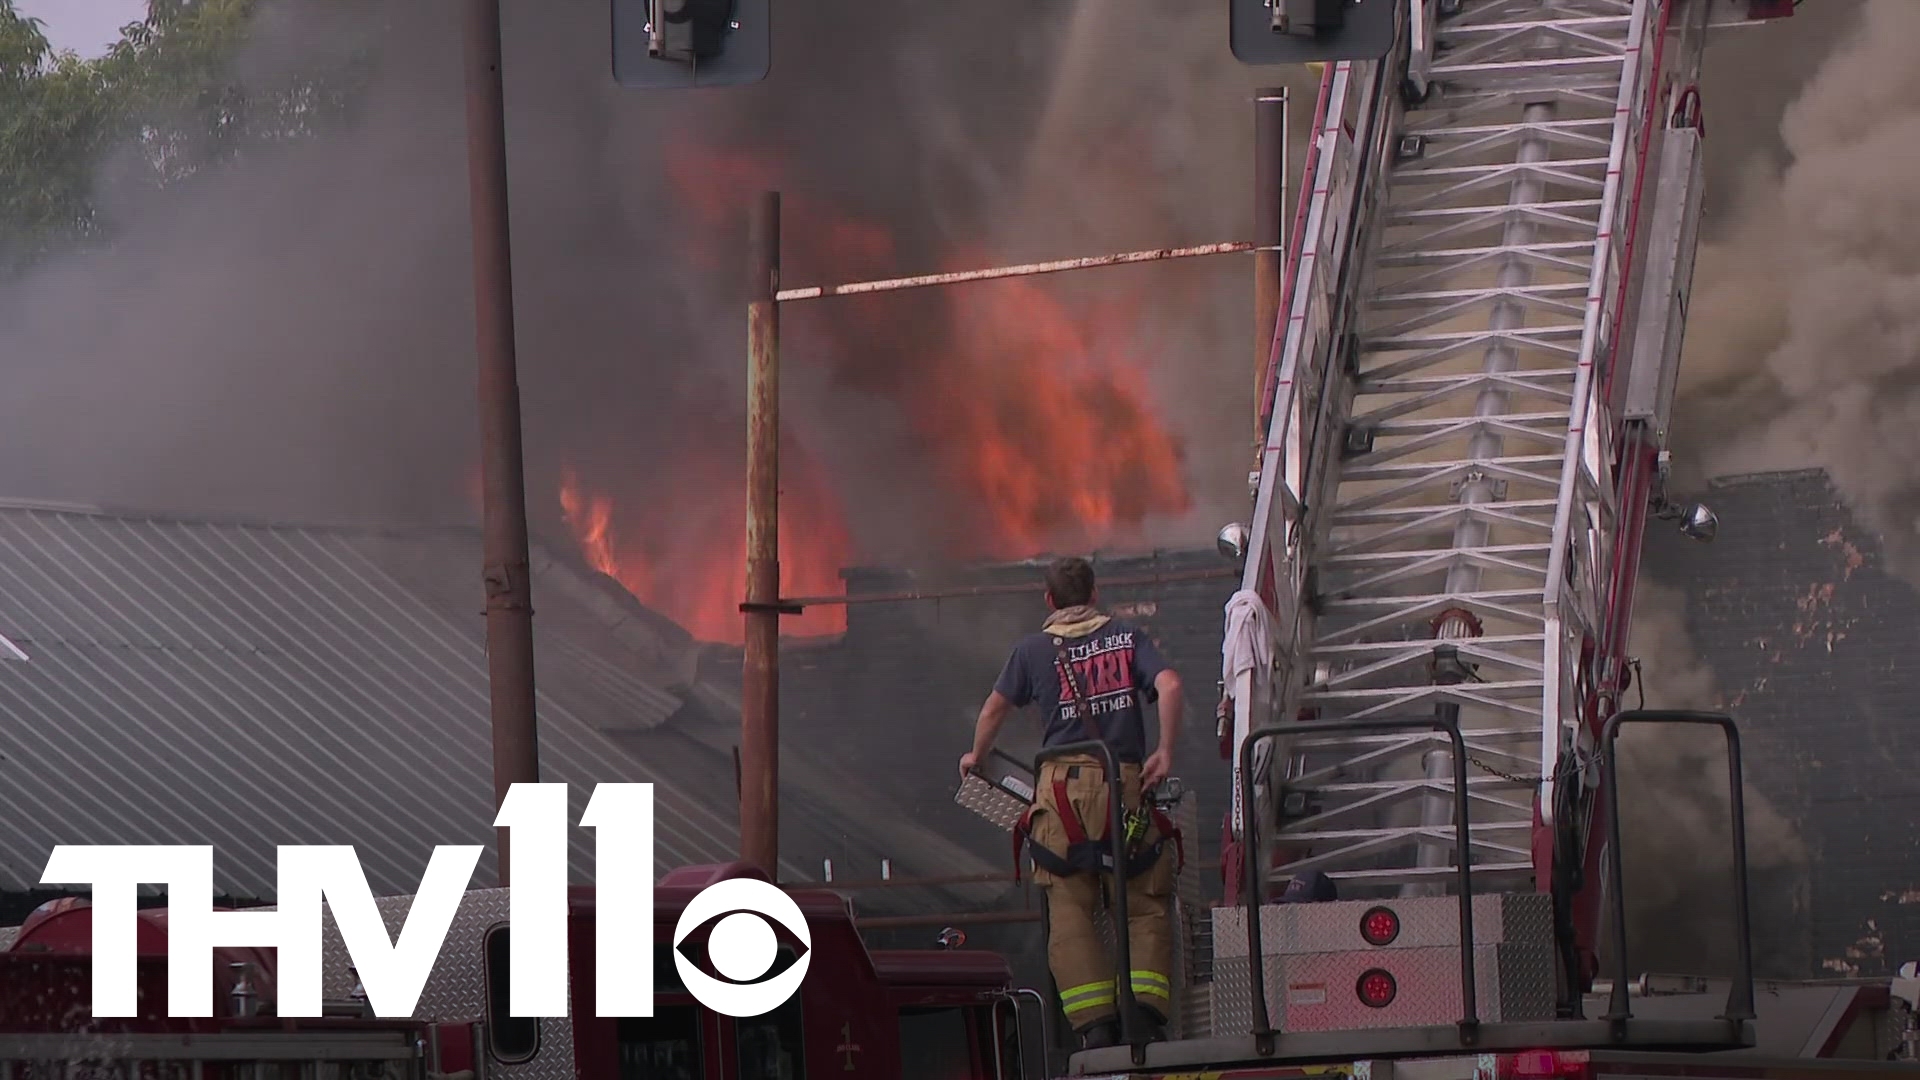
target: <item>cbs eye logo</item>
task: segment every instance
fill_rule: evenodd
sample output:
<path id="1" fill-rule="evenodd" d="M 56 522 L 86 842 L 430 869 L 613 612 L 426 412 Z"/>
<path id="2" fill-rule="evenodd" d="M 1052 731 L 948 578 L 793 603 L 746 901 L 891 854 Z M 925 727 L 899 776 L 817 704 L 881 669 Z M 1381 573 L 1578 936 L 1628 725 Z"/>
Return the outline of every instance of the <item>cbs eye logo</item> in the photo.
<path id="1" fill-rule="evenodd" d="M 679 977 L 689 993 L 705 1007 L 737 1019 L 763 1015 L 785 1003 L 799 987 L 809 967 L 811 942 L 807 923 L 797 904 L 776 886 L 761 880 L 741 878 L 718 882 L 699 893 L 685 908 L 675 928 L 673 954 Z M 782 952 L 773 926 L 777 923 L 799 941 L 800 953 L 787 968 L 770 974 Z M 709 923 L 705 950 L 715 975 L 696 966 L 690 934 Z"/>

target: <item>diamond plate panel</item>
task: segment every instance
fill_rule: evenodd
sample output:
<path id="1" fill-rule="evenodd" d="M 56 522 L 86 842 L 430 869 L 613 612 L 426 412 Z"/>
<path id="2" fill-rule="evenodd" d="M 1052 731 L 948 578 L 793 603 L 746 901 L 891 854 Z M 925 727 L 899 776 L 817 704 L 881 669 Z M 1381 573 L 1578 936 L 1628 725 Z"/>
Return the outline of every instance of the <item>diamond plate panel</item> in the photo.
<path id="1" fill-rule="evenodd" d="M 1011 832 L 1028 806 L 1028 802 L 977 775 L 969 775 L 956 794 L 955 801 L 961 806 L 981 816 L 1002 830 Z"/>
<path id="2" fill-rule="evenodd" d="M 1550 894 L 1536 893 L 1506 895 L 1502 898 L 1501 911 L 1504 926 L 1501 940 L 1506 942 L 1551 945 L 1553 941 L 1553 908 Z M 1477 908 L 1474 916 L 1480 917 Z"/>
<path id="3" fill-rule="evenodd" d="M 1341 901 L 1317 904 L 1265 905 L 1260 910 L 1271 1021 L 1281 1030 L 1336 1030 L 1453 1023 L 1460 1018 L 1457 902 L 1448 896 L 1385 901 Z M 1531 893 L 1474 897 L 1477 1006 L 1484 1021 L 1546 1020 L 1555 1015 L 1551 897 Z M 1213 961 L 1209 1019 L 1213 1031 L 1245 1031 L 1252 1021 L 1252 989 L 1248 979 L 1245 910 L 1238 907 L 1218 907 L 1211 910 Z M 1360 921 L 1374 906 L 1386 906 L 1401 917 L 1401 933 L 1386 947 L 1372 947 L 1360 936 Z M 1390 972 L 1399 988 L 1393 1003 L 1377 1010 L 1361 1003 L 1356 990 L 1361 973 L 1376 967 Z"/>
<path id="4" fill-rule="evenodd" d="M 1499 1007 L 1501 1017 L 1510 1020 L 1542 1020 L 1556 1016 L 1556 967 L 1553 948 L 1549 945 L 1506 945 L 1497 950 L 1499 969 Z"/>
<path id="5" fill-rule="evenodd" d="M 1242 962 L 1240 978 L 1245 978 L 1244 960 L 1250 955 L 1244 908 L 1239 906 L 1221 906 L 1212 909 L 1212 937 L 1215 962 L 1216 981 L 1226 960 L 1236 959 Z M 1262 946 L 1269 956 L 1275 951 L 1273 943 L 1281 939 L 1284 921 L 1291 905 L 1268 904 L 1260 907 Z"/>
<path id="6" fill-rule="evenodd" d="M 1269 1019 L 1279 1031 L 1329 1031 L 1451 1024 L 1462 1017 L 1458 954 L 1452 947 L 1272 956 L 1265 959 Z M 1540 946 L 1492 945 L 1475 948 L 1477 1009 L 1483 1021 L 1551 1020 L 1553 1014 L 1551 951 Z M 1219 960 L 1212 989 L 1211 1023 L 1215 1032 L 1250 1030 L 1252 1014 L 1252 994 L 1245 957 Z M 1386 1007 L 1372 1008 L 1361 1001 L 1357 990 L 1362 975 L 1376 968 L 1387 971 L 1396 982 L 1396 995 Z M 1509 978 L 1517 979 L 1519 986 L 1508 987 Z"/>
<path id="7" fill-rule="evenodd" d="M 414 1016 L 415 1020 L 470 1021 L 484 1016 L 483 938 L 488 929 L 509 920 L 509 889 L 499 888 L 465 892 L 440 952 L 424 986 Z M 511 1080 L 575 1080 L 570 1018 L 542 1019 L 539 1052 L 533 1060 L 517 1065 L 490 1064 L 490 1075 Z M 322 995 L 328 999 L 346 999 L 354 986 L 350 960 L 329 907 L 323 906 Z M 411 896 L 379 897 L 375 901 L 390 935 L 398 935 L 412 900 Z"/>
<path id="8" fill-rule="evenodd" d="M 1212 1031 L 1217 1034 L 1251 1031 L 1253 1013 L 1251 984 L 1249 979 L 1247 958 L 1244 949 L 1238 957 L 1217 957 L 1211 986 L 1209 1022 Z M 1265 961 L 1266 985 L 1271 987 L 1279 985 L 1281 958 L 1269 956 Z M 1269 1014 L 1273 1014 L 1271 996 Z"/>

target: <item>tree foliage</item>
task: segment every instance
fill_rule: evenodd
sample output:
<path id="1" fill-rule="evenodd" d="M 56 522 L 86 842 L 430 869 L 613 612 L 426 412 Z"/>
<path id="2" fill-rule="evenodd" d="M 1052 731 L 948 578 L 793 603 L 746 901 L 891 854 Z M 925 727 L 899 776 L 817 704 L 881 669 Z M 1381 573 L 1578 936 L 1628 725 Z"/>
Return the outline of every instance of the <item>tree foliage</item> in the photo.
<path id="1" fill-rule="evenodd" d="M 89 60 L 50 47 L 38 21 L 19 14 L 12 0 L 0 0 L 0 259 L 16 267 L 58 250 L 110 240 L 114 225 L 101 212 L 96 181 L 110 162 L 126 166 L 115 174 L 155 188 L 175 184 L 263 145 L 310 136 L 324 122 L 346 114 L 370 70 L 371 50 L 358 48 L 253 65 L 242 79 L 236 70 L 258 18 L 269 5 L 263 0 L 151 0 L 147 19 L 123 27 L 121 38 L 103 55 Z"/>

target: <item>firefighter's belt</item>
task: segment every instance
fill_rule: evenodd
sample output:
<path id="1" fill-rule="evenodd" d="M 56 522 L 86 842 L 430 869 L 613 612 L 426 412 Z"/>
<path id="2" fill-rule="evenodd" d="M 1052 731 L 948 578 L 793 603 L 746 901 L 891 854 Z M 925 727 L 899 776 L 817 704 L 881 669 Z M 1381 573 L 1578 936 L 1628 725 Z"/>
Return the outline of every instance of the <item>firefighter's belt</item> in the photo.
<path id="1" fill-rule="evenodd" d="M 1069 846 L 1064 857 L 1030 840 L 1029 828 L 1033 814 L 1042 807 L 1036 802 L 1023 813 L 1013 832 L 1014 881 L 1020 883 L 1022 848 L 1041 868 L 1063 878 L 1081 872 L 1112 873 L 1114 868 L 1112 845 L 1109 838 L 1110 820 L 1102 820 L 1099 836 L 1090 838 L 1069 801 L 1065 780 L 1056 774 L 1052 784 L 1054 803 L 1052 809 L 1059 817 Z M 1125 877 L 1143 876 L 1156 864 L 1169 840 L 1175 844 L 1177 860 L 1176 869 L 1184 869 L 1184 846 L 1181 833 L 1161 810 L 1148 803 L 1146 807 L 1158 835 L 1151 843 L 1133 850 L 1126 858 Z M 1075 765 L 1079 768 L 1104 772 L 1104 767 L 1097 765 Z"/>

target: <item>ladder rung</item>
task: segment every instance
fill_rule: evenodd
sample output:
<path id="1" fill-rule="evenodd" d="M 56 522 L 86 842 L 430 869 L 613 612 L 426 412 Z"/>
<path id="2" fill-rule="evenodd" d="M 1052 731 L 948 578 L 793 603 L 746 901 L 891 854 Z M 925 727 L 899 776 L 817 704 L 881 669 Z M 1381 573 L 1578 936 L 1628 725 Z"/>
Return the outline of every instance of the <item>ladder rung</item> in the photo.
<path id="1" fill-rule="evenodd" d="M 1448 471 L 1476 466 L 1489 467 L 1504 466 L 1518 471 L 1531 466 L 1552 470 L 1552 475 L 1528 474 L 1532 479 L 1549 481 L 1557 487 L 1559 480 L 1558 471 L 1565 460 L 1562 454 L 1459 459 L 1445 461 L 1363 467 L 1346 470 L 1339 479 L 1342 483 L 1380 480 L 1417 479 Z"/>
<path id="2" fill-rule="evenodd" d="M 1563 411 L 1528 413 L 1503 413 L 1491 416 L 1447 417 L 1385 421 L 1369 428 L 1376 437 L 1396 437 L 1423 434 L 1455 427 L 1469 428 L 1483 422 L 1499 422 L 1507 426 L 1530 426 L 1552 424 L 1560 425 L 1560 429 L 1541 428 L 1541 433 L 1564 439 L 1564 426 L 1570 422 L 1571 414 Z"/>
<path id="3" fill-rule="evenodd" d="M 1535 555 L 1546 556 L 1552 551 L 1551 543 L 1428 549 L 1386 552 L 1374 552 L 1326 556 L 1316 561 L 1319 566 L 1374 566 L 1413 562 L 1455 555 L 1463 556 L 1476 554 L 1492 556 Z"/>
<path id="4" fill-rule="evenodd" d="M 1383 734 L 1320 735 L 1311 737 L 1275 736 L 1285 742 L 1290 751 L 1330 748 L 1348 748 L 1367 745 L 1384 746 L 1425 743 L 1444 744 L 1449 739 L 1438 731 L 1406 731 Z M 1520 727 L 1485 727 L 1462 729 L 1463 738 L 1471 745 L 1492 740 L 1523 739 L 1539 740 L 1540 734 L 1539 725 Z"/>
<path id="5" fill-rule="evenodd" d="M 1323 703 L 1375 701 L 1415 694 L 1436 693 L 1449 691 L 1468 692 L 1503 700 L 1508 696 L 1517 696 L 1524 692 L 1537 692 L 1544 689 L 1544 680 L 1532 679 L 1528 680 L 1470 682 L 1449 686 L 1430 684 L 1317 692 L 1305 695 L 1306 700 Z"/>
<path id="6" fill-rule="evenodd" d="M 1609 55 L 1516 60 L 1457 65 L 1437 65 L 1431 69 L 1431 75 L 1436 81 L 1457 82 L 1480 80 L 1496 82 L 1503 78 L 1523 78 L 1572 74 L 1600 74 L 1623 63 L 1623 55 Z"/>
<path id="7" fill-rule="evenodd" d="M 1458 870 L 1451 865 L 1442 867 L 1413 867 L 1366 870 L 1328 871 L 1327 876 L 1336 882 L 1351 881 L 1375 884 L 1414 884 L 1431 882 L 1437 880 L 1449 881 L 1457 876 Z M 1507 862 L 1503 863 L 1473 864 L 1471 868 L 1476 895 L 1481 892 L 1487 879 L 1504 880 L 1511 874 L 1532 874 L 1534 868 L 1530 862 Z M 1272 876 L 1276 880 L 1288 878 L 1284 865 L 1276 868 Z"/>
<path id="8" fill-rule="evenodd" d="M 1445 837 L 1447 842 L 1451 843 L 1453 828 L 1449 825 L 1422 829 L 1418 827 L 1389 827 L 1366 829 L 1343 829 L 1290 832 L 1283 829 L 1275 835 L 1279 840 L 1295 842 L 1316 841 L 1351 841 L 1390 838 L 1409 833 L 1431 837 L 1437 834 Z M 1531 821 L 1492 821 L 1470 822 L 1469 836 L 1475 838 L 1487 833 L 1526 831 L 1531 829 Z"/>
<path id="9" fill-rule="evenodd" d="M 1464 262 L 1498 256 L 1532 255 L 1537 256 L 1559 256 L 1564 260 L 1567 256 L 1591 255 L 1596 245 L 1593 240 L 1553 241 L 1529 244 L 1499 245 L 1446 249 L 1388 255 L 1378 259 L 1378 264 L 1384 266 L 1430 266 L 1437 262 L 1451 261 Z"/>
<path id="10" fill-rule="evenodd" d="M 1446 376 L 1414 376 L 1375 381 L 1357 381 L 1354 390 L 1360 394 L 1416 394 L 1486 381 L 1497 381 L 1524 384 L 1516 389 L 1529 389 L 1524 383 L 1573 382 L 1578 372 L 1570 367 L 1556 367 L 1547 369 L 1510 371 L 1492 375 L 1483 372 Z"/>
<path id="11" fill-rule="evenodd" d="M 1451 781 L 1359 781 L 1337 784 L 1321 784 L 1312 788 L 1316 792 L 1335 795 L 1381 793 L 1411 788 L 1443 792 L 1450 792 L 1453 786 Z M 1499 776 L 1469 774 L 1468 788 L 1510 788 L 1514 787 L 1531 788 L 1534 784 L 1512 781 Z"/>
<path id="12" fill-rule="evenodd" d="M 1428 349 L 1492 338 L 1524 342 L 1530 339 L 1565 340 L 1578 341 L 1584 332 L 1582 324 L 1547 324 L 1536 326 L 1523 326 L 1505 330 L 1479 329 L 1403 335 L 1390 337 L 1362 338 L 1361 347 L 1363 353 Z"/>
<path id="13" fill-rule="evenodd" d="M 1590 117 L 1532 122 L 1524 121 L 1507 124 L 1436 126 L 1419 128 L 1419 134 L 1430 142 L 1470 141 L 1481 136 L 1496 136 L 1526 132 L 1560 133 L 1577 132 L 1588 129 L 1610 133 L 1614 121 L 1608 117 Z M 1602 143 L 1611 141 L 1603 138 Z"/>
<path id="14" fill-rule="evenodd" d="M 1409 609 L 1448 606 L 1492 605 L 1510 612 L 1515 603 L 1540 604 L 1545 600 L 1541 588 L 1486 590 L 1455 593 L 1440 593 L 1393 597 L 1330 598 L 1323 601 L 1321 606 L 1327 611 L 1343 610 L 1357 612 L 1375 610 Z M 1537 614 L 1526 613 L 1534 621 L 1543 617 Z"/>
<path id="15" fill-rule="evenodd" d="M 1474 288 L 1386 293 L 1373 295 L 1366 300 L 1368 307 L 1376 309 L 1431 305 L 1435 307 L 1457 302 L 1496 298 L 1509 295 L 1523 296 L 1584 298 L 1589 286 L 1589 282 L 1559 282 L 1500 288 Z"/>
<path id="16" fill-rule="evenodd" d="M 1528 212 L 1538 213 L 1584 209 L 1599 210 L 1603 204 L 1599 199 L 1576 199 L 1522 204 L 1489 204 L 1460 207 L 1434 208 L 1391 212 L 1388 217 L 1388 225 L 1409 225 L 1431 220 L 1452 220 L 1461 218 L 1486 217 L 1492 222 L 1508 216 Z M 1598 221 L 1586 222 L 1581 223 L 1597 227 Z"/>
<path id="17" fill-rule="evenodd" d="M 1327 654 L 1358 657 L 1386 654 L 1404 650 L 1428 648 L 1437 642 L 1431 639 L 1335 644 L 1316 647 L 1310 651 L 1315 660 Z M 1545 640 L 1542 634 L 1509 634 L 1505 635 L 1486 635 L 1462 640 L 1459 644 L 1486 647 L 1497 645 L 1539 644 Z"/>
<path id="18" fill-rule="evenodd" d="M 1393 838 L 1397 830 L 1389 830 L 1384 832 L 1334 833 L 1281 833 L 1274 839 L 1283 844 L 1334 843 L 1359 843 Z M 1484 844 L 1479 835 L 1483 826 L 1475 825 L 1472 829 L 1474 842 Z M 1515 822 L 1517 828 L 1530 828 L 1530 822 Z M 1450 849 L 1452 842 L 1450 834 L 1441 844 Z M 1435 843 L 1431 838 L 1431 834 L 1425 834 L 1430 844 Z M 1408 836 L 1409 841 L 1416 840 L 1417 836 Z M 1508 837 L 1509 847 L 1513 842 Z"/>
<path id="19" fill-rule="evenodd" d="M 1435 39 L 1439 41 L 1478 34 L 1506 34 L 1555 29 L 1584 31 L 1612 26 L 1624 28 L 1630 24 L 1631 15 L 1613 15 L 1609 16 L 1587 16 L 1481 24 L 1449 22 L 1436 27 Z"/>
<path id="20" fill-rule="evenodd" d="M 1536 172 L 1577 175 L 1581 169 L 1604 171 L 1610 162 L 1607 157 L 1589 158 L 1545 159 L 1533 162 L 1504 161 L 1469 165 L 1447 165 L 1432 167 L 1402 167 L 1392 171 L 1392 181 L 1396 186 L 1411 180 L 1455 180 L 1517 172 Z"/>

